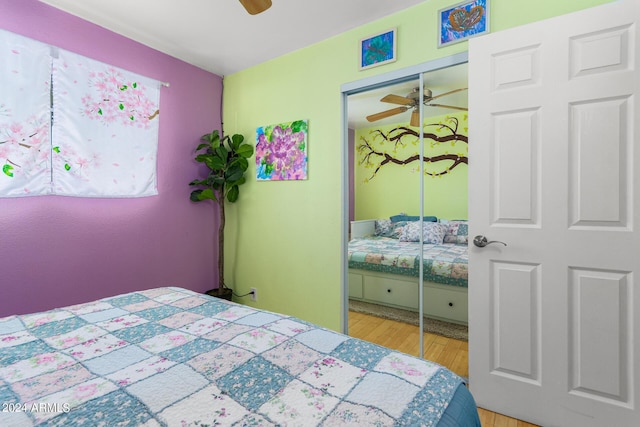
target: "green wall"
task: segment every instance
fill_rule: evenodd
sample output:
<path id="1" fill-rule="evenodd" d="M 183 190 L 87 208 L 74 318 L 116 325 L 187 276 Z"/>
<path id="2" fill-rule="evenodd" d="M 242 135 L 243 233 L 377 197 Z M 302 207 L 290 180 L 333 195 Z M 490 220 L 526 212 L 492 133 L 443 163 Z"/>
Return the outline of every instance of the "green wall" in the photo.
<path id="1" fill-rule="evenodd" d="M 241 133 L 251 140 L 255 139 L 256 127 L 300 119 L 309 119 L 309 179 L 305 181 L 285 182 L 258 182 L 252 177 L 242 189 L 239 201 L 227 208 L 226 249 L 226 281 L 239 293 L 247 292 L 252 287 L 258 288 L 258 302 L 241 301 L 264 309 L 289 314 L 337 330 L 341 327 L 341 192 L 342 120 L 340 86 L 345 83 L 403 68 L 467 50 L 467 41 L 442 48 L 437 47 L 437 11 L 459 1 L 431 0 L 311 46 L 225 77 L 223 115 L 226 133 Z M 610 0 L 491 0 L 491 32 L 493 32 L 604 3 Z M 363 71 L 357 71 L 357 46 L 360 39 L 392 27 L 398 28 L 398 61 Z M 249 174 L 255 178 L 255 167 L 251 166 Z"/>
<path id="2" fill-rule="evenodd" d="M 354 156 L 355 176 L 355 220 L 383 218 L 402 212 L 412 215 L 419 214 L 420 177 L 419 172 L 419 161 L 401 165 L 390 162 L 383 165 L 376 173 L 376 168 L 381 164 L 382 157 L 375 155 L 366 156 L 371 150 L 388 155 L 403 162 L 419 154 L 419 137 L 406 133 L 405 128 L 417 132 L 419 128 L 411 128 L 407 123 L 371 127 L 355 130 L 355 140 L 356 152 Z M 447 171 L 455 162 L 448 160 L 425 163 L 424 169 L 425 175 L 424 184 L 425 214 L 447 219 L 467 219 L 467 164 L 461 163 Z M 442 137 L 456 133 L 464 136 L 468 135 L 467 113 L 461 112 L 452 114 L 425 119 L 424 134 L 424 158 L 431 158 L 441 155 L 455 154 L 467 158 L 467 142 L 457 141 L 439 143 L 426 137 L 431 134 Z M 389 142 L 386 138 L 403 135 L 398 144 Z"/>

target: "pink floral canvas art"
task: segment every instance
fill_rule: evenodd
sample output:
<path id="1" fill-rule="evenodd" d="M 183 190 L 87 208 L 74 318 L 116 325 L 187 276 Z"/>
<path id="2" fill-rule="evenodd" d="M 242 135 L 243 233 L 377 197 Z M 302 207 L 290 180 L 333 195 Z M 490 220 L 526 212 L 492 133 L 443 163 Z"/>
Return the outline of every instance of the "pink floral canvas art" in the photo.
<path id="1" fill-rule="evenodd" d="M 258 181 L 274 180 L 307 180 L 307 170 L 308 160 L 307 156 L 308 134 L 308 120 L 298 120 L 296 121 L 260 127 L 257 130 L 256 159 L 256 175 Z"/>

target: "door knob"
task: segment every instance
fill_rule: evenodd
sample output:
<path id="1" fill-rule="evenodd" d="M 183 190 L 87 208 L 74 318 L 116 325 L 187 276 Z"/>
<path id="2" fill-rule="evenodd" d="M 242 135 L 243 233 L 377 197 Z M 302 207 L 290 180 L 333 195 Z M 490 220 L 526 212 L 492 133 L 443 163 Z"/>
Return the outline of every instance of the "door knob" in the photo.
<path id="1" fill-rule="evenodd" d="M 474 245 L 481 248 L 493 243 L 497 243 L 502 244 L 507 247 L 507 244 L 503 242 L 499 241 L 488 241 L 488 240 L 485 236 L 481 235 L 476 235 L 473 241 Z"/>

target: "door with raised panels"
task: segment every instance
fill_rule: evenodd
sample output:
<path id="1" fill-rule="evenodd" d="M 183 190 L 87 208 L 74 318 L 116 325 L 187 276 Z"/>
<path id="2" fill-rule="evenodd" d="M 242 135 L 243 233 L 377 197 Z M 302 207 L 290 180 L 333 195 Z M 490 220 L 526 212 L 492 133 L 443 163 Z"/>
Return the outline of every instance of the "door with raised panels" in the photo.
<path id="1" fill-rule="evenodd" d="M 470 236 L 481 236 L 478 245 L 470 245 L 469 264 L 470 386 L 479 406 L 545 426 L 640 426 L 640 312 L 640 290 L 635 282 L 640 272 L 640 168 L 640 140 L 636 124 L 640 122 L 638 37 L 639 5 L 633 0 L 620 1 L 473 39 L 469 43 L 469 133 L 469 190 Z"/>

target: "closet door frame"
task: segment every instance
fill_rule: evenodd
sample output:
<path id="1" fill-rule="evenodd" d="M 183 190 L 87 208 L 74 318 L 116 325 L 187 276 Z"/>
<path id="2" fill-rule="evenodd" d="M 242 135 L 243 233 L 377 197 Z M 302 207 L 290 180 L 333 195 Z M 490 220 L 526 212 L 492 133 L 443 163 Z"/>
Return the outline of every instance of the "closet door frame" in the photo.
<path id="1" fill-rule="evenodd" d="M 341 298 L 342 306 L 341 327 L 343 333 L 348 334 L 348 263 L 347 259 L 349 230 L 349 160 L 348 96 L 367 91 L 411 80 L 420 80 L 421 98 L 424 85 L 423 75 L 428 72 L 458 65 L 468 62 L 468 51 L 460 53 L 426 62 L 402 69 L 343 84 L 341 88 L 342 126 L 342 143 L 341 166 L 342 170 L 341 191 L 342 206 L 341 219 L 341 288 L 342 294 Z M 420 329 L 423 330 L 423 286 L 419 286 L 419 305 Z M 420 217 L 424 217 L 424 201 L 423 186 L 424 178 L 421 173 Z M 423 156 L 423 133 L 420 131 L 420 155 Z M 423 334 L 420 333 L 420 357 L 423 357 Z M 420 265 L 420 274 L 419 283 L 422 282 L 422 259 Z M 420 114 L 423 118 L 423 106 L 420 104 Z M 423 163 L 421 158 L 421 171 Z"/>

